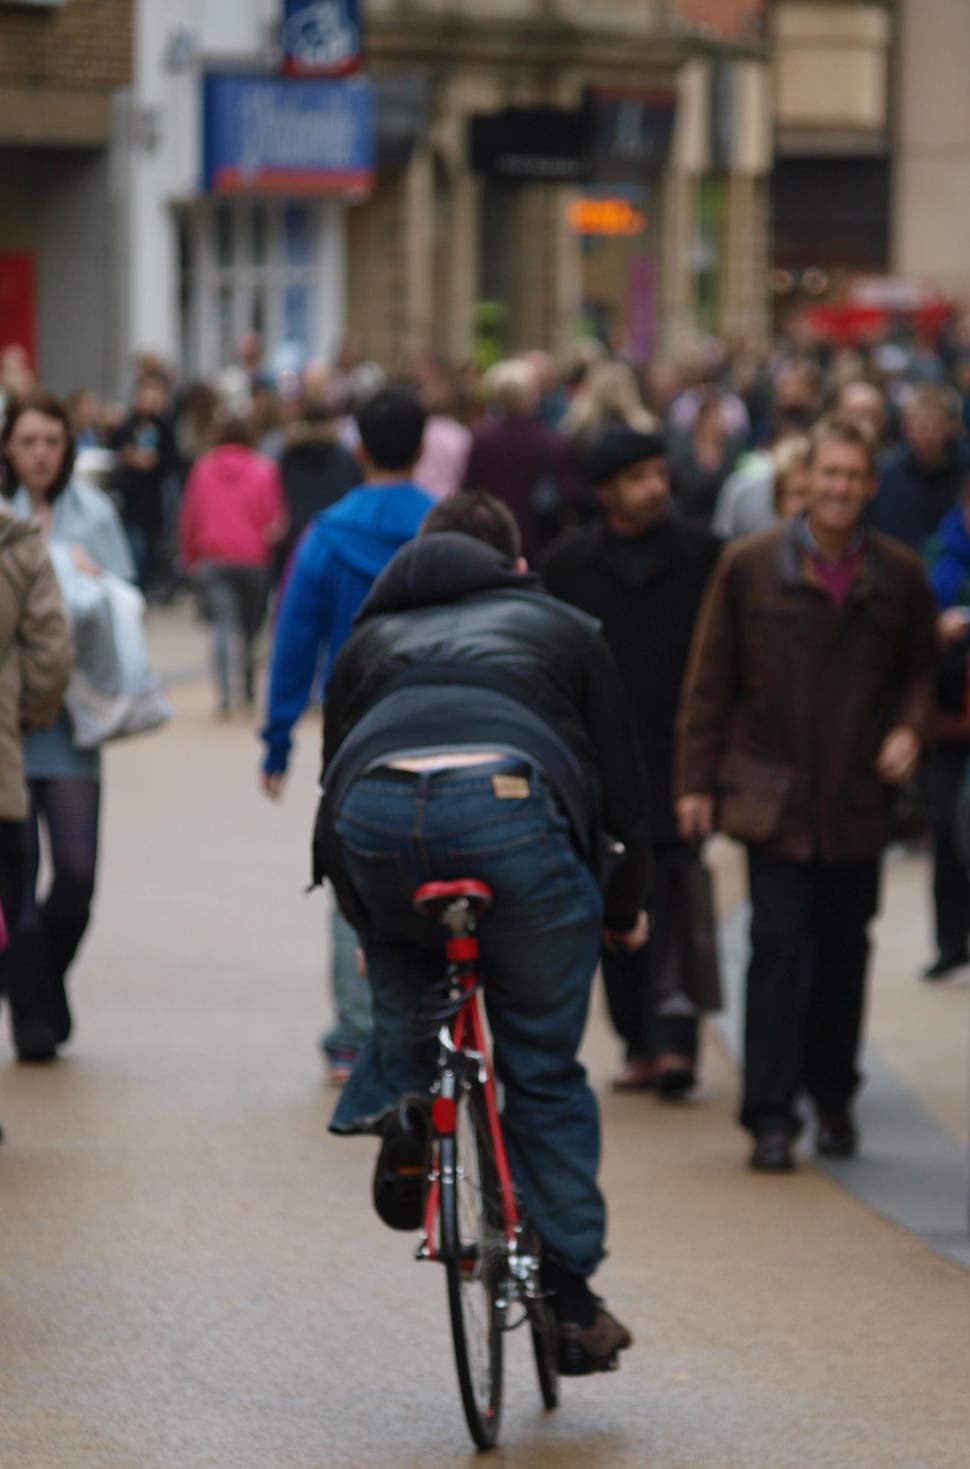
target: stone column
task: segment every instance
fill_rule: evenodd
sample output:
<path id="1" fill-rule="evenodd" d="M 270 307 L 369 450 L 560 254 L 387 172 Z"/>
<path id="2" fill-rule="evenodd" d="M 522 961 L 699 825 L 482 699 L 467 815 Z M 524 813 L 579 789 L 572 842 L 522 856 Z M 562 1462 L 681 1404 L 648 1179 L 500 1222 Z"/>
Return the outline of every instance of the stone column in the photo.
<path id="1" fill-rule="evenodd" d="M 696 316 L 694 249 L 696 226 L 698 181 L 709 165 L 710 88 L 709 69 L 705 61 L 693 60 L 684 65 L 677 77 L 678 111 L 670 159 L 664 175 L 662 190 L 661 303 L 660 341 L 662 354 L 674 355 L 686 344 L 693 330 Z"/>
<path id="2" fill-rule="evenodd" d="M 752 174 L 735 172 L 729 176 L 728 183 L 719 323 L 719 331 L 726 336 L 750 335 L 764 340 L 768 329 L 768 247 L 769 233 L 766 189 L 764 183 Z"/>
<path id="3" fill-rule="evenodd" d="M 718 330 L 725 334 L 767 337 L 769 310 L 769 224 L 767 177 L 771 167 L 772 141 L 770 90 L 767 68 L 758 62 L 745 62 L 734 66 L 735 124 L 734 143 L 728 182 Z"/>
<path id="4" fill-rule="evenodd" d="M 460 167 L 453 176 L 451 189 L 447 345 L 448 354 L 453 361 L 462 361 L 471 357 L 474 341 L 474 315 L 479 293 L 479 252 L 481 187 L 478 179 L 464 167 Z"/>
<path id="5" fill-rule="evenodd" d="M 696 215 L 697 176 L 674 166 L 665 171 L 662 189 L 662 208 L 660 349 L 664 356 L 673 356 L 682 350 L 690 338 L 695 323 L 695 276 L 693 256 Z"/>
<path id="6" fill-rule="evenodd" d="M 403 238 L 401 242 L 404 268 L 404 302 L 402 344 L 404 355 L 423 354 L 433 349 L 434 273 L 434 181 L 432 153 L 429 147 L 423 146 L 416 151 L 407 169 L 403 191 Z"/>

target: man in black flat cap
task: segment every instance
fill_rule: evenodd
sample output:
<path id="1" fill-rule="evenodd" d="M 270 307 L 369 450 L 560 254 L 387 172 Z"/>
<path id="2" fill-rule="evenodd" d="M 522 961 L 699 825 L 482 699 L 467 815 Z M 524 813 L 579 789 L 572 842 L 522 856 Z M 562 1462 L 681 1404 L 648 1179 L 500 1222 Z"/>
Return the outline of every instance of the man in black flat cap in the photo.
<path id="1" fill-rule="evenodd" d="M 698 1025 L 691 1006 L 680 1002 L 680 966 L 685 949 L 686 887 L 689 866 L 698 854 L 679 839 L 673 806 L 672 783 L 675 721 L 694 623 L 721 544 L 705 527 L 678 517 L 671 504 L 665 442 L 660 435 L 613 428 L 594 443 L 585 468 L 603 507 L 603 519 L 561 537 L 548 552 L 540 569 L 550 592 L 599 619 L 635 711 L 651 792 L 650 828 L 655 842 L 656 874 L 652 939 L 637 955 L 603 950 L 603 969 L 612 1020 L 626 1047 L 626 1064 L 614 1083 L 620 1089 L 658 1089 L 662 1098 L 680 1097 L 693 1086 L 696 1073 Z"/>

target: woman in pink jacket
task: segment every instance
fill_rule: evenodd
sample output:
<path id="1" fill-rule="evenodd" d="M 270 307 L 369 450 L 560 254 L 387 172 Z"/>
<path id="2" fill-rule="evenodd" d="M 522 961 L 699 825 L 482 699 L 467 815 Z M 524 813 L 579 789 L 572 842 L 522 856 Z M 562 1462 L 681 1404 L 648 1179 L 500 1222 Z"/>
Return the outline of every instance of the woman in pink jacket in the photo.
<path id="1" fill-rule="evenodd" d="M 234 418 L 222 430 L 216 447 L 196 461 L 187 481 L 179 523 L 179 548 L 183 564 L 201 583 L 213 629 L 213 658 L 219 713 L 226 717 L 232 706 L 232 644 L 241 646 L 242 678 L 246 707 L 255 705 L 255 641 L 266 613 L 270 582 L 269 566 L 274 545 L 286 531 L 286 516 L 280 473 L 274 460 L 250 448 L 247 426 Z"/>

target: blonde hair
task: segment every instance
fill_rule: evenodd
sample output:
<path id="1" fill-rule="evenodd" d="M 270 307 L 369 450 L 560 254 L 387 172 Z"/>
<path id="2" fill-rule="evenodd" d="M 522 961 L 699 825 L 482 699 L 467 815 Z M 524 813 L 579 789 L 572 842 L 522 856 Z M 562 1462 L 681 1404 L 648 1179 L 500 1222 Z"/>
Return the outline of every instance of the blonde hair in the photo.
<path id="1" fill-rule="evenodd" d="M 653 415 L 644 407 L 636 375 L 631 367 L 621 362 L 605 361 L 596 363 L 591 367 L 569 410 L 563 425 L 565 432 L 575 435 L 591 435 L 597 433 L 609 420 L 618 421 L 637 431 L 646 433 L 656 431 L 657 422 Z"/>
<path id="2" fill-rule="evenodd" d="M 863 450 L 867 459 L 867 467 L 870 474 L 874 472 L 876 465 L 877 447 L 874 434 L 866 425 L 854 419 L 842 417 L 834 414 L 822 418 L 814 426 L 810 435 L 810 450 L 809 463 L 813 463 L 820 445 L 827 442 L 836 442 L 857 446 Z"/>
<path id="3" fill-rule="evenodd" d="M 531 411 L 537 407 L 540 394 L 539 376 L 535 368 L 530 362 L 520 359 L 510 359 L 496 363 L 487 371 L 483 380 L 483 389 L 488 403 L 508 413 L 523 413 Z"/>
<path id="4" fill-rule="evenodd" d="M 772 452 L 773 482 L 773 502 L 776 513 L 780 513 L 781 504 L 790 476 L 797 471 L 809 467 L 812 457 L 812 442 L 808 436 L 797 436 L 783 440 Z"/>

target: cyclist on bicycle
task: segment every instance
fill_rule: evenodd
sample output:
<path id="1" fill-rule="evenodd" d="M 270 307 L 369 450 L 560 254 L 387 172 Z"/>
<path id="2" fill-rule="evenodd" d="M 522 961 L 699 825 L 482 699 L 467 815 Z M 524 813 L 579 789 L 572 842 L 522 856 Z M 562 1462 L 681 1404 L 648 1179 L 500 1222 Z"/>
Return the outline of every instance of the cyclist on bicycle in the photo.
<path id="1" fill-rule="evenodd" d="M 411 909 L 412 893 L 428 879 L 477 878 L 491 886 L 496 904 L 481 928 L 485 997 L 504 1097 L 503 1123 L 516 1185 L 543 1243 L 543 1278 L 559 1322 L 562 1362 L 576 1361 L 576 1343 L 594 1371 L 631 1343 L 630 1335 L 592 1293 L 587 1282 L 604 1255 L 605 1205 L 597 1186 L 600 1117 L 578 1057 L 603 930 L 607 943 L 635 950 L 646 940 L 645 902 L 650 875 L 645 784 L 633 723 L 611 654 L 592 619 L 548 595 L 520 558 L 519 530 L 508 509 L 486 494 L 464 494 L 435 507 L 417 538 L 398 553 L 372 589 L 327 688 L 325 788 L 314 839 L 316 878 L 330 877 L 346 916 L 363 936 L 374 1003 L 374 1033 L 362 1052 L 330 1125 L 337 1134 L 378 1133 L 383 1139 L 373 1193 L 379 1214 L 396 1228 L 417 1228 L 434 1050 L 416 1051 L 408 1035 L 408 1015 L 442 970 L 442 932 Z M 625 854 L 604 885 L 605 832 L 624 845 Z"/>

